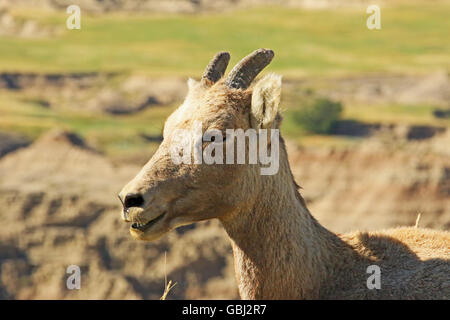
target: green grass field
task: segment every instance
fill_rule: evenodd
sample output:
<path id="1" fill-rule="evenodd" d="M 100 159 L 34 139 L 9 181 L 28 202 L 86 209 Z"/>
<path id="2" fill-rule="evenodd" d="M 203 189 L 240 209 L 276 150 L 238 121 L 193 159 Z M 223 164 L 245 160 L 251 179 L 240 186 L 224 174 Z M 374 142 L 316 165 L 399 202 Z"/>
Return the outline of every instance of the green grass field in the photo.
<path id="1" fill-rule="evenodd" d="M 36 12 L 25 10 L 14 10 L 13 15 L 19 19 L 34 19 L 40 24 L 57 27 L 61 34 L 39 39 L 13 38 L 6 37 L 0 38 L 0 70 L 56 72 L 79 71 L 125 71 L 157 74 L 198 75 L 212 55 L 218 51 L 226 49 L 232 53 L 232 63 L 256 48 L 265 47 L 274 49 L 276 57 L 269 69 L 291 76 L 393 71 L 398 72 L 421 72 L 436 68 L 450 69 L 450 18 L 450 3 L 438 1 L 428 5 L 418 4 L 381 8 L 382 30 L 369 31 L 366 26 L 367 15 L 363 9 L 317 10 L 307 10 L 272 7 L 217 14 L 185 15 L 137 15 L 111 14 L 96 16 L 82 13 L 81 30 L 66 30 L 65 21 L 68 16 L 64 11 L 60 13 Z"/>
<path id="2" fill-rule="evenodd" d="M 19 133 L 32 140 L 49 130 L 56 127 L 75 132 L 88 139 L 90 143 L 105 153 L 113 156 L 129 151 L 134 152 L 146 147 L 154 148 L 157 144 L 147 142 L 138 136 L 142 134 L 157 136 L 161 135 L 163 123 L 166 118 L 175 107 L 154 107 L 131 116 L 117 116 L 87 112 L 75 112 L 71 110 L 46 108 L 34 101 L 28 101 L 21 98 L 19 94 L 12 93 L 0 95 L 0 131 Z"/>
<path id="3" fill-rule="evenodd" d="M 0 35 L 0 71 L 41 72 L 107 72 L 138 73 L 151 75 L 188 76 L 199 77 L 212 55 L 221 49 L 232 52 L 231 65 L 256 48 L 263 47 L 273 48 L 277 56 L 267 70 L 282 73 L 285 78 L 307 77 L 329 77 L 339 75 L 377 73 L 425 73 L 437 70 L 450 70 L 450 1 L 436 1 L 432 5 L 416 4 L 382 8 L 382 30 L 371 31 L 366 28 L 367 15 L 364 10 L 305 10 L 274 7 L 243 10 L 229 13 L 192 15 L 120 14 L 92 15 L 82 13 L 82 30 L 67 30 L 65 26 L 66 14 L 45 11 L 15 10 L 11 15 L 20 20 L 34 19 L 39 25 L 59 29 L 58 35 L 34 39 Z M 33 139 L 51 127 L 62 127 L 79 133 L 108 154 L 114 155 L 137 151 L 152 144 L 139 137 L 139 133 L 155 135 L 160 134 L 164 120 L 176 106 L 151 108 L 135 115 L 115 116 L 82 111 L 78 112 L 55 108 L 45 108 L 35 101 L 26 100 L 20 93 L 2 92 L 0 96 L 0 131 L 19 132 Z M 415 105 L 350 106 L 344 105 L 344 117 L 365 122 L 418 123 L 450 125 L 448 120 L 438 121 L 432 117 L 433 106 Z M 338 137 L 311 136 L 302 131 L 292 120 L 290 113 L 294 106 L 288 104 L 283 129 L 284 134 L 292 138 L 304 137 L 302 141 L 344 143 L 354 141 Z"/>

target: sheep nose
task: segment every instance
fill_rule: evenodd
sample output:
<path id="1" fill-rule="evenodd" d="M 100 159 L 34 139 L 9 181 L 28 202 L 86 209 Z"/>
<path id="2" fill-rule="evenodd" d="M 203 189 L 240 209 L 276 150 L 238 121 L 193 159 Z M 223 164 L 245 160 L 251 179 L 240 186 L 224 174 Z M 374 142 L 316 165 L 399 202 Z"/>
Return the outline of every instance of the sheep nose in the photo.
<path id="1" fill-rule="evenodd" d="M 125 198 L 123 204 L 124 209 L 126 210 L 133 207 L 141 207 L 144 203 L 144 199 L 142 195 L 133 193 L 130 193 L 125 196 Z"/>

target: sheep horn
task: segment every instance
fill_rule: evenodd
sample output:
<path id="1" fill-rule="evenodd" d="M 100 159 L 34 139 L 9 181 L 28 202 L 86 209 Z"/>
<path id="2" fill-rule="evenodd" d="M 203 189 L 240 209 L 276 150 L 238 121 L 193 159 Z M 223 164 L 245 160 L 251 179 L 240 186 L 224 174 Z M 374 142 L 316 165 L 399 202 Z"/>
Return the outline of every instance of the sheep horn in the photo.
<path id="1" fill-rule="evenodd" d="M 202 77 L 202 81 L 205 82 L 205 79 L 214 83 L 218 81 L 223 75 L 228 65 L 230 58 L 230 54 L 227 52 L 220 52 L 215 55 L 215 56 L 210 62 L 206 68 L 204 73 Z"/>
<path id="2" fill-rule="evenodd" d="M 232 70 L 229 74 L 226 81 L 227 86 L 231 88 L 241 89 L 245 89 L 249 87 L 251 83 L 258 74 L 270 63 L 274 56 L 274 52 L 269 49 L 258 49 L 241 60 Z"/>

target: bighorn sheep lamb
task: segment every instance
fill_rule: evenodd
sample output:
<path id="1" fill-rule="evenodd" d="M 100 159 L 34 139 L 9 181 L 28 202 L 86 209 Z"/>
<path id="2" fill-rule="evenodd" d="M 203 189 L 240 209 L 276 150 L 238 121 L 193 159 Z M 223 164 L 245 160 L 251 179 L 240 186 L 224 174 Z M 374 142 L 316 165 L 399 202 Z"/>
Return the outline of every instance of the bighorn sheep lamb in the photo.
<path id="1" fill-rule="evenodd" d="M 450 232 L 407 227 L 373 232 L 355 232 L 350 234 L 338 235 L 324 228 L 309 212 L 291 172 L 283 138 L 259 140 L 271 152 L 278 152 L 278 170 L 273 174 L 262 174 L 260 169 L 266 165 L 260 162 L 202 164 L 174 161 L 174 151 L 180 142 L 179 129 L 192 129 L 196 123 L 201 123 L 201 132 L 214 129 L 222 134 L 228 129 L 256 129 L 259 136 L 265 132 L 276 132 L 280 126 L 281 118 L 279 110 L 282 77 L 271 74 L 264 77 L 251 87 L 251 83 L 264 67 L 270 63 L 274 55 L 272 50 L 258 49 L 237 64 L 226 78 L 222 79 L 230 57 L 225 51 L 217 54 L 207 67 L 201 81 L 189 79 L 188 83 L 189 91 L 183 104 L 171 114 L 164 126 L 163 141 L 154 155 L 133 180 L 128 183 L 119 194 L 124 208 L 121 218 L 131 223 L 130 232 L 134 238 L 149 241 L 157 239 L 176 227 L 203 220 L 216 218 L 220 220 L 232 243 L 237 281 L 241 299 L 450 299 Z M 219 145 L 227 155 L 236 151 L 224 148 L 230 139 L 228 132 L 224 141 L 209 139 L 191 142 L 201 152 L 213 144 Z M 369 289 L 367 270 L 372 264 L 380 268 L 381 288 Z M 245 159 L 249 158 L 249 144 L 244 147 Z"/>

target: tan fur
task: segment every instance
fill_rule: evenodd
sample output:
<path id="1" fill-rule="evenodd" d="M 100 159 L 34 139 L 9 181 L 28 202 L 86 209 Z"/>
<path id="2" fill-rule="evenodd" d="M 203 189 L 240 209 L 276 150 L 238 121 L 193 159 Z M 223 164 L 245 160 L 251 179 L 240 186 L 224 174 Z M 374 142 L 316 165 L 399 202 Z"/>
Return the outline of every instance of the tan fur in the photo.
<path id="1" fill-rule="evenodd" d="M 286 149 L 282 138 L 280 145 L 280 168 L 276 175 L 260 176 L 259 165 L 175 165 L 171 159 L 168 151 L 173 139 L 172 133 L 178 128 L 190 128 L 195 120 L 203 121 L 203 130 L 215 128 L 223 131 L 228 128 L 279 128 L 281 118 L 278 111 L 281 82 L 278 76 L 264 77 L 253 89 L 243 90 L 230 89 L 221 82 L 206 85 L 189 80 L 190 89 L 185 102 L 167 120 L 164 130 L 164 140 L 155 154 L 139 173 L 121 192 L 122 197 L 129 193 L 141 193 L 145 200 L 144 208 L 131 208 L 129 221 L 146 223 L 164 213 L 161 220 L 144 233 L 132 231 L 133 237 L 143 240 L 155 240 L 177 226 L 217 217 L 222 223 L 232 242 L 237 280 L 241 297 L 246 299 L 450 299 L 450 233 L 417 228 L 402 228 L 373 232 L 358 232 L 339 236 L 321 226 L 309 212 L 298 190 L 289 166 Z M 368 289 L 366 283 L 369 276 L 366 272 L 368 265 L 378 265 L 381 269 L 381 289 Z"/>

